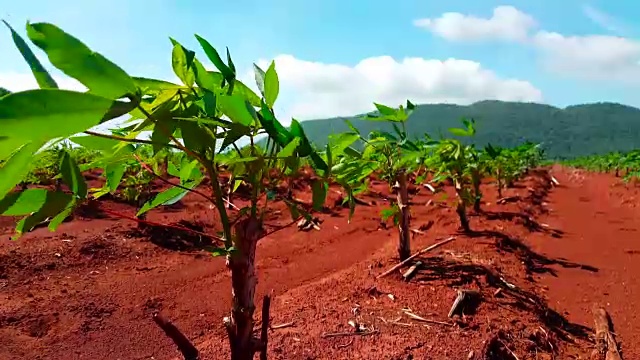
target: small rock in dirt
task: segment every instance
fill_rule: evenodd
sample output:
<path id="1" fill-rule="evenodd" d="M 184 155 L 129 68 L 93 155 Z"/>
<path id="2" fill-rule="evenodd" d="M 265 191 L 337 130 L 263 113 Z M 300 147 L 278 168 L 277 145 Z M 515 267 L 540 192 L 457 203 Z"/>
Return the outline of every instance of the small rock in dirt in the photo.
<path id="1" fill-rule="evenodd" d="M 468 360 L 472 360 L 473 359 L 475 354 L 473 350 L 471 350 L 468 355 L 467 358 Z"/>

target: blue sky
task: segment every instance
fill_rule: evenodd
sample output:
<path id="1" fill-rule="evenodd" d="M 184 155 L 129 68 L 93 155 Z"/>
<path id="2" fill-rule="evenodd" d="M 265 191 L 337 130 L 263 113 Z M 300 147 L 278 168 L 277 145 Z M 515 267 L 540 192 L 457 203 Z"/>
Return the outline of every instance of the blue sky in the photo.
<path id="1" fill-rule="evenodd" d="M 640 6 L 631 1 L 517 0 L 506 2 L 483 0 L 420 1 L 416 0 L 309 0 L 232 1 L 158 0 L 151 2 L 124 0 L 105 1 L 87 0 L 25 0 L 3 4 L 0 15 L 23 35 L 25 21 L 54 23 L 118 64 L 133 75 L 175 80 L 170 67 L 170 35 L 205 59 L 192 34 L 198 33 L 220 49 L 228 45 L 244 80 L 250 81 L 250 66 L 254 61 L 266 66 L 268 60 L 275 59 L 282 84 L 282 94 L 277 110 L 286 117 L 311 118 L 367 111 L 373 100 L 393 104 L 407 98 L 419 102 L 442 102 L 467 103 L 488 98 L 544 102 L 559 106 L 596 101 L 613 101 L 639 106 L 640 52 L 639 30 L 632 20 L 640 18 Z M 0 45 L 0 85 L 16 91 L 34 86 L 27 67 L 12 44 L 8 31 L 3 30 Z"/>

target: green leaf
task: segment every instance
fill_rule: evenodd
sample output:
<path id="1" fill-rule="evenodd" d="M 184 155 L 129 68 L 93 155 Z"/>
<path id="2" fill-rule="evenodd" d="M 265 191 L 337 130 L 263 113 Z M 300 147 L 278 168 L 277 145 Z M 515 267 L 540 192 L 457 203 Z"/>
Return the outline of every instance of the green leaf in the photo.
<path id="1" fill-rule="evenodd" d="M 193 70 L 193 64 L 195 56 L 195 52 L 186 49 L 180 44 L 176 42 L 173 48 L 172 53 L 172 65 L 174 72 L 183 83 L 185 85 L 189 87 L 193 86 L 195 81 L 196 77 Z"/>
<path id="2" fill-rule="evenodd" d="M 163 205 L 171 205 L 177 202 L 183 198 L 189 191 L 182 188 L 177 187 L 173 187 L 158 194 L 151 200 L 145 203 L 139 211 L 137 212 L 136 216 L 139 216 L 148 211 L 158 206 Z M 199 181 L 195 181 L 184 185 L 186 188 L 191 189 L 195 188 L 199 183 Z"/>
<path id="3" fill-rule="evenodd" d="M 229 82 L 235 78 L 235 72 L 225 64 L 217 51 L 208 41 L 196 34 L 195 36 L 207 56 L 217 69 L 221 72 L 225 79 Z"/>
<path id="4" fill-rule="evenodd" d="M 266 103 L 269 107 L 273 107 L 279 93 L 279 81 L 277 73 L 275 67 L 275 61 L 272 61 L 270 66 L 265 74 L 264 81 L 264 95 Z"/>
<path id="5" fill-rule="evenodd" d="M 280 151 L 277 155 L 278 158 L 285 158 L 290 157 L 295 155 L 295 152 L 297 148 L 300 143 L 300 138 L 296 137 Z"/>
<path id="6" fill-rule="evenodd" d="M 179 175 L 181 183 L 185 183 L 190 180 L 192 180 L 200 175 L 201 176 L 200 168 L 198 166 L 200 161 L 196 160 L 189 161 L 186 157 L 181 166 Z"/>
<path id="7" fill-rule="evenodd" d="M 235 75 L 236 72 L 236 68 L 232 60 L 228 47 L 226 47 L 227 62 L 230 69 Z"/>
<path id="8" fill-rule="evenodd" d="M 199 88 L 205 89 L 215 94 L 222 93 L 223 79 L 222 74 L 208 71 L 206 69 L 198 59 L 194 58 L 193 61 L 193 69 L 195 76 L 195 81 Z M 215 74 L 221 75 L 217 77 Z"/>
<path id="9" fill-rule="evenodd" d="M 261 101 L 260 97 L 252 90 L 245 84 L 240 81 L 236 79 L 234 83 L 233 95 L 240 95 L 244 97 L 253 107 L 260 107 Z"/>
<path id="10" fill-rule="evenodd" d="M 2 20 L 11 32 L 14 43 L 22 55 L 25 60 L 29 65 L 32 72 L 40 88 L 59 88 L 55 81 L 41 64 L 40 62 L 24 40 L 7 22 Z"/>
<path id="11" fill-rule="evenodd" d="M 40 188 L 32 188 L 18 192 L 10 193 L 0 200 L 0 215 L 5 216 L 21 216 L 28 215 L 40 209 L 47 199 L 48 190 Z"/>
<path id="12" fill-rule="evenodd" d="M 456 136 L 462 136 L 462 137 L 470 135 L 468 131 L 464 129 L 456 128 L 448 128 L 449 132 Z"/>
<path id="13" fill-rule="evenodd" d="M 352 122 L 347 119 L 343 119 L 344 121 L 350 129 L 354 132 L 359 135 L 361 135 L 361 133 L 352 123 Z"/>
<path id="14" fill-rule="evenodd" d="M 220 107 L 225 115 L 226 115 L 234 122 L 245 126 L 249 126 L 254 123 L 255 119 L 247 107 L 251 106 L 243 96 L 237 95 L 223 95 L 219 97 L 219 101 Z"/>
<path id="15" fill-rule="evenodd" d="M 91 93 L 111 99 L 118 99 L 128 94 L 135 94 L 137 89 L 133 80 L 125 71 L 98 53 L 94 52 L 79 40 L 52 24 L 46 23 L 37 23 L 31 24 L 27 23 L 27 34 L 31 41 L 46 53 L 51 63 L 66 74 L 76 79 L 88 88 Z"/>
<path id="16" fill-rule="evenodd" d="M 382 210 L 381 209 L 380 216 L 381 214 L 381 219 L 386 222 L 388 219 L 395 216 L 397 212 L 398 212 L 396 207 L 392 207 L 390 208 L 386 208 Z"/>
<path id="17" fill-rule="evenodd" d="M 71 191 L 81 199 L 85 199 L 87 194 L 87 185 L 77 164 L 71 156 L 67 150 L 63 150 L 61 159 L 60 164 L 60 170 L 63 181 L 68 185 Z"/>
<path id="18" fill-rule="evenodd" d="M 211 255 L 213 257 L 224 256 L 228 255 L 231 251 L 222 247 L 215 247 L 213 248 L 207 249 L 207 250 Z"/>
<path id="19" fill-rule="evenodd" d="M 116 191 L 123 177 L 126 170 L 126 164 L 122 162 L 117 162 L 115 163 L 111 163 L 106 165 L 104 171 L 104 175 L 106 179 L 106 185 L 112 193 Z"/>
<path id="20" fill-rule="evenodd" d="M 95 150 L 111 154 L 115 151 L 114 147 L 122 143 L 118 140 L 100 137 L 94 136 L 77 136 L 69 138 L 72 142 L 83 147 L 88 149 Z"/>
<path id="21" fill-rule="evenodd" d="M 356 141 L 360 139 L 360 135 L 356 133 L 341 133 L 332 139 L 333 151 L 334 154 L 341 154 L 346 148 L 350 146 Z"/>
<path id="22" fill-rule="evenodd" d="M 321 211 L 326 200 L 328 189 L 328 185 L 326 182 L 319 180 L 315 180 L 312 184 L 312 199 L 313 209 L 317 211 Z"/>
<path id="23" fill-rule="evenodd" d="M 72 195 L 61 192 L 57 192 L 47 191 L 44 202 L 41 207 L 32 214 L 20 220 L 17 224 L 15 230 L 17 234 L 13 239 L 15 239 L 24 233 L 32 230 L 35 226 L 49 218 L 54 217 L 65 210 L 69 206 L 73 203 L 73 199 Z"/>
<path id="24" fill-rule="evenodd" d="M 224 133 L 224 139 L 222 144 L 219 150 L 220 152 L 224 150 L 229 146 L 244 136 L 247 136 L 251 134 L 249 127 L 237 124 L 234 124 L 237 126 L 233 126 L 228 130 Z"/>
<path id="25" fill-rule="evenodd" d="M 199 87 L 206 89 L 216 94 L 228 93 L 228 85 L 226 85 L 227 91 L 222 91 L 226 88 L 223 88 L 224 82 L 224 77 L 222 73 L 213 71 L 207 71 L 197 59 L 194 59 L 194 64 L 196 75 L 196 81 Z M 245 84 L 236 79 L 234 82 L 233 95 L 240 95 L 247 99 L 252 106 L 256 107 L 260 107 L 261 100 L 259 96 Z"/>
<path id="26" fill-rule="evenodd" d="M 154 155 L 164 148 L 169 144 L 171 140 L 170 136 L 174 133 L 177 128 L 177 122 L 172 119 L 169 114 L 161 114 L 163 115 L 156 118 L 157 121 L 152 132 L 151 138 Z"/>
<path id="27" fill-rule="evenodd" d="M 327 165 L 328 169 L 326 174 L 324 175 L 326 176 L 330 176 L 330 173 L 333 166 L 334 156 L 332 152 L 331 148 L 329 144 L 327 144 L 326 147 L 325 154 L 327 161 Z"/>
<path id="28" fill-rule="evenodd" d="M 257 64 L 253 63 L 255 81 L 259 91 L 264 97 L 265 91 L 265 80 L 266 74 Z"/>
<path id="29" fill-rule="evenodd" d="M 30 140 L 45 143 L 49 140 L 60 137 L 64 138 L 83 131 L 98 124 L 113 102 L 103 97 L 90 94 L 56 89 L 36 89 L 11 94 L 0 98 L 0 158 L 4 158 L 8 151 L 14 150 L 16 144 L 23 144 Z M 4 143 L 7 139 L 11 140 L 12 148 L 7 149 Z"/>
<path id="30" fill-rule="evenodd" d="M 99 123 L 103 123 L 108 121 L 122 116 L 127 114 L 133 110 L 140 104 L 136 101 L 119 101 L 115 100 L 112 104 L 110 108 L 102 118 Z"/>
<path id="31" fill-rule="evenodd" d="M 397 110 L 388 106 L 376 103 L 374 103 L 375 106 L 378 111 L 383 115 L 392 116 L 396 115 Z"/>
<path id="32" fill-rule="evenodd" d="M 172 90 L 176 90 L 180 89 L 185 88 L 184 86 L 161 80 L 139 77 L 132 77 L 133 80 L 136 86 L 141 90 L 142 94 L 151 95 L 156 95 L 163 91 Z"/>
<path id="33" fill-rule="evenodd" d="M 36 143 L 30 142 L 23 145 L 16 151 L 0 166 L 0 198 L 2 198 L 14 189 L 15 186 L 22 181 L 29 171 L 30 167 L 30 162 L 33 154 L 45 143 Z"/>
<path id="34" fill-rule="evenodd" d="M 178 127 L 180 128 L 184 145 L 188 148 L 198 153 L 203 153 L 208 148 L 212 147 L 214 143 L 214 138 L 203 126 L 195 122 L 184 121 L 180 121 Z"/>
<path id="35" fill-rule="evenodd" d="M 267 103 L 261 102 L 261 108 L 259 114 L 259 118 L 261 126 L 263 127 L 268 134 L 270 138 L 274 140 L 280 147 L 284 147 L 292 140 L 294 136 L 276 119 L 271 110 L 266 104 Z"/>
<path id="36" fill-rule="evenodd" d="M 292 119 L 292 122 L 290 127 L 292 135 L 300 138 L 299 155 L 302 157 L 308 156 L 312 153 L 313 149 L 308 139 L 305 134 L 303 129 L 300 123 L 296 119 Z"/>
<path id="37" fill-rule="evenodd" d="M 65 209 L 56 215 L 51 219 L 49 223 L 48 228 L 52 232 L 56 230 L 63 221 L 67 218 L 72 215 L 73 212 L 77 203 L 77 201 L 76 200 L 72 200 L 66 207 Z"/>
<path id="38" fill-rule="evenodd" d="M 362 157 L 362 153 L 361 153 L 353 148 L 354 147 L 348 147 L 344 149 L 344 154 L 351 157 L 358 159 L 361 159 Z"/>

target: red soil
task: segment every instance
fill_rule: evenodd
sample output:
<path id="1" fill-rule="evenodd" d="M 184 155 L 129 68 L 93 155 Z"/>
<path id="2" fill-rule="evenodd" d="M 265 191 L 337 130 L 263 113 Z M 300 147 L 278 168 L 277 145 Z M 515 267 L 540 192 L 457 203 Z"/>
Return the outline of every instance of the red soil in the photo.
<path id="1" fill-rule="evenodd" d="M 484 185 L 484 213 L 470 216 L 473 235 L 458 234 L 456 213 L 444 204 L 455 199 L 449 187 L 446 198 L 422 188 L 412 198 L 412 229 L 434 223 L 432 227 L 412 236 L 413 252 L 454 234 L 457 239 L 421 257 L 424 266 L 410 282 L 403 282 L 398 272 L 377 281 L 375 277 L 396 263 L 396 229 L 381 227 L 379 213 L 386 203 L 381 197 L 363 196 L 365 201 L 376 201 L 374 206 L 359 206 L 351 223 L 347 223 L 348 210 L 337 206 L 317 215 L 322 220 L 320 231 L 303 232 L 291 225 L 260 240 L 257 253 L 258 297 L 273 290 L 272 321 L 273 326 L 294 321 L 294 325 L 270 331 L 269 350 L 270 359 L 513 359 L 512 352 L 520 359 L 587 359 L 593 346 L 591 306 L 598 302 L 610 312 L 625 359 L 640 359 L 640 324 L 633 310 L 639 295 L 640 246 L 634 238 L 640 226 L 636 204 L 640 191 L 607 175 L 581 174 L 555 167 L 552 172 L 562 185 L 551 189 L 547 172 L 539 171 L 505 192 L 504 196 L 521 196 L 514 202 L 497 205 L 494 185 Z M 76 217 L 53 233 L 41 228 L 14 242 L 10 241 L 11 219 L 0 218 L 0 323 L 0 359 L 172 359 L 180 356 L 173 344 L 150 319 L 155 310 L 170 318 L 201 350 L 203 359 L 226 359 L 229 350 L 221 320 L 230 310 L 230 280 L 222 257 L 210 257 L 188 238 L 161 231 L 142 237 L 133 222 L 108 215 L 101 219 Z M 201 226 L 204 232 L 215 231 L 217 221 L 207 202 L 190 193 L 179 208 L 152 210 L 147 220 L 170 224 L 183 220 Z M 476 309 L 466 309 L 464 317 L 446 318 L 456 294 L 456 288 L 478 289 L 484 296 Z M 292 222 L 283 203 L 272 203 L 266 221 L 271 230 Z M 324 333 L 350 332 L 349 319 L 378 331 L 372 335 L 323 338 Z M 100 208 L 133 216 L 135 208 L 103 199 Z M 420 323 L 407 317 L 401 309 L 408 308 L 418 316 L 454 325 Z M 372 191 L 389 194 L 384 185 L 373 180 Z M 296 197 L 309 201 L 309 189 L 296 192 Z M 338 195 L 333 191 L 327 204 L 334 204 Z M 516 286 L 513 291 L 499 277 Z"/>

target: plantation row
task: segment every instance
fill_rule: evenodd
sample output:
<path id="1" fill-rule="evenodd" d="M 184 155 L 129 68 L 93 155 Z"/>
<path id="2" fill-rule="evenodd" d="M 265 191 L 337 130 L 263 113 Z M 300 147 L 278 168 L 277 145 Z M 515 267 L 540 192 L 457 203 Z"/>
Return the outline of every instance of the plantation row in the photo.
<path id="1" fill-rule="evenodd" d="M 16 226 L 18 236 L 45 222 L 52 232 L 82 204 L 109 194 L 136 205 L 138 218 L 153 208 L 176 203 L 190 192 L 209 200 L 218 214 L 222 231 L 214 236 L 218 241 L 218 254 L 226 254 L 232 279 L 232 311 L 225 320 L 233 359 L 252 359 L 255 353 L 264 351 L 266 330 L 260 339 L 254 337 L 255 251 L 258 240 L 263 237 L 263 215 L 268 201 L 286 201 L 294 219 L 312 217 L 289 192 L 279 193 L 278 186 L 305 168 L 312 168 L 312 211 L 322 209 L 330 184 L 339 184 L 344 190 L 352 218 L 358 204 L 357 196 L 368 189 L 368 179 L 374 174 L 397 190 L 397 200 L 380 215 L 393 220 L 399 230 L 398 253 L 401 261 L 410 256 L 408 183 L 423 185 L 435 192 L 442 183 L 453 184 L 457 193 L 456 210 L 462 230 L 469 231 L 468 210 L 480 211 L 482 196 L 480 185 L 487 177 L 494 181 L 499 193 L 544 160 L 540 146 L 529 143 L 510 149 L 487 146 L 481 149 L 462 143 L 458 138 L 475 136 L 474 120 L 462 119 L 462 127 L 449 129 L 451 137 L 415 139 L 407 134 L 405 125 L 415 107 L 410 101 L 397 107 L 375 104 L 377 111 L 364 119 L 393 123 L 394 133 L 377 131 L 363 135 L 349 123 L 351 131 L 333 135 L 325 148 L 313 147 L 296 119 L 288 129 L 275 117 L 273 107 L 279 93 L 278 76 L 273 61 L 266 71 L 254 65 L 258 95 L 237 79 L 236 68 L 227 49 L 225 61 L 210 43 L 196 35 L 202 50 L 218 71 L 207 71 L 194 53 L 172 38 L 171 65 L 182 84 L 131 76 L 115 64 L 52 24 L 38 23 L 26 25 L 27 36 L 32 43 L 45 52 L 52 65 L 85 85 L 89 90 L 83 93 L 59 89 L 22 37 L 10 28 L 16 45 L 32 70 L 40 89 L 9 93 L 0 98 L 0 215 L 21 217 Z M 129 118 L 123 127 L 106 134 L 89 131 L 93 126 L 129 114 Z M 247 191 L 251 205 L 239 209 L 232 205 L 233 193 L 240 188 Z M 151 197 L 151 185 L 156 179 L 172 186 Z M 90 188 L 85 180 L 88 174 L 100 174 L 101 188 Z M 228 187 L 218 181 L 223 173 L 230 176 Z M 151 132 L 150 140 L 138 139 L 143 132 Z M 258 145 L 257 138 L 267 137 L 266 145 Z M 43 151 L 38 150 L 53 141 L 55 145 Z M 209 188 L 207 195 L 197 189 L 202 186 Z M 64 140 L 74 142 L 79 147 L 70 147 Z M 33 188 L 30 184 L 55 186 Z"/>
<path id="2" fill-rule="evenodd" d="M 626 153 L 616 152 L 603 155 L 595 155 L 583 157 L 562 162 L 563 165 L 579 168 L 591 171 L 600 172 L 614 173 L 616 177 L 622 176 L 624 182 L 629 182 L 640 177 L 640 150 L 635 150 Z"/>

